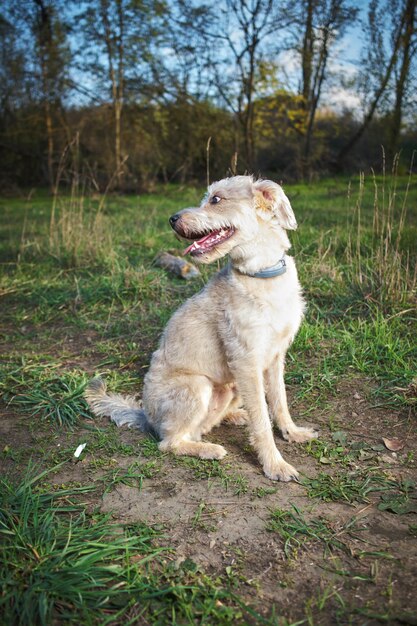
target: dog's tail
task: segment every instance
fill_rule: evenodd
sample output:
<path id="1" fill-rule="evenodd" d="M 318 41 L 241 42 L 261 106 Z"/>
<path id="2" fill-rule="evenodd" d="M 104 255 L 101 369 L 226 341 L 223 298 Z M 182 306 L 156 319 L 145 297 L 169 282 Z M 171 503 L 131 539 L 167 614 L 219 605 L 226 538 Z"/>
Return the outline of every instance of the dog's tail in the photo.
<path id="1" fill-rule="evenodd" d="M 104 381 L 101 377 L 96 377 L 90 382 L 85 391 L 85 397 L 93 413 L 98 416 L 105 417 L 110 417 L 113 422 L 118 426 L 128 425 L 130 427 L 135 427 L 144 432 L 150 433 L 154 431 L 148 422 L 146 414 L 141 407 L 138 401 L 132 396 L 123 396 L 119 394 L 111 393 L 107 393 L 106 385 Z"/>

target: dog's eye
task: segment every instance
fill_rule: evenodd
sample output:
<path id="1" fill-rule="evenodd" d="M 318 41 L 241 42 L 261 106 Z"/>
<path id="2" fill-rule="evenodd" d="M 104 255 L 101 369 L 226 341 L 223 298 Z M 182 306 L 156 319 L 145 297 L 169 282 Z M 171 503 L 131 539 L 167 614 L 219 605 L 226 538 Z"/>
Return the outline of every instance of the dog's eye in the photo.
<path id="1" fill-rule="evenodd" d="M 218 196 L 213 196 L 210 200 L 210 204 L 216 204 L 220 202 L 221 198 Z"/>

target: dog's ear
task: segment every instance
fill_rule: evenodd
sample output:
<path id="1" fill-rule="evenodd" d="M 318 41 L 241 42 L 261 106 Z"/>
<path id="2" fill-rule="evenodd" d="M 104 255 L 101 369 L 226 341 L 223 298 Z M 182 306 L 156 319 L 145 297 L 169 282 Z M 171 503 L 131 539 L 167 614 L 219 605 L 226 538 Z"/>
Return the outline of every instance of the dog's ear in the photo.
<path id="1" fill-rule="evenodd" d="M 264 215 L 264 219 L 268 219 L 264 212 L 270 212 L 277 218 L 279 223 L 284 229 L 293 230 L 297 229 L 297 223 L 289 200 L 280 185 L 270 180 L 261 180 L 254 183 L 255 205 L 261 217 Z"/>

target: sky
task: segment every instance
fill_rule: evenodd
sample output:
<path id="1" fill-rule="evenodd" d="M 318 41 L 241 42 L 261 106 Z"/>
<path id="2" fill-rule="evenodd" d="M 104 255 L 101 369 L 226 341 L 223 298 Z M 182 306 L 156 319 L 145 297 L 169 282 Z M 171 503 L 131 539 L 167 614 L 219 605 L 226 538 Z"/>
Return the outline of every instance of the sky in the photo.
<path id="1" fill-rule="evenodd" d="M 355 6 L 360 10 L 355 22 L 348 27 L 344 35 L 332 49 L 331 55 L 328 66 L 328 79 L 325 83 L 320 105 L 339 111 L 348 108 L 354 111 L 359 118 L 361 114 L 360 105 L 362 100 L 352 84 L 355 77 L 360 69 L 363 46 L 364 42 L 363 23 L 366 19 L 366 15 L 370 0 L 350 0 L 350 4 Z M 282 53 L 279 59 L 284 69 L 281 73 L 282 86 L 291 90 L 295 93 L 299 91 L 300 75 L 300 59 L 296 52 L 293 50 Z M 100 97 L 100 90 L 97 81 L 93 74 L 88 74 L 79 69 L 73 69 L 71 73 L 74 81 L 82 86 L 85 90 L 85 94 L 74 91 L 69 96 L 69 103 L 79 105 L 87 104 L 89 100 L 87 93 Z M 68 0 L 65 6 L 65 14 L 73 18 L 80 10 L 85 9 L 88 4 L 85 0 Z M 71 46 L 75 49 L 79 48 L 80 39 L 75 26 L 70 37 Z M 332 80 L 332 75 L 344 78 L 344 85 L 340 84 L 340 80 Z M 218 3 L 213 0 L 204 0 L 209 4 L 217 7 Z M 195 6 L 202 4 L 202 0 L 194 0 Z M 217 28 L 221 29 L 224 25 L 220 19 Z M 168 53 L 162 55 L 166 58 L 170 57 Z M 103 98 L 108 97 L 102 93 Z M 103 54 L 98 56 L 103 59 Z M 351 86 L 346 85 L 350 82 Z"/>

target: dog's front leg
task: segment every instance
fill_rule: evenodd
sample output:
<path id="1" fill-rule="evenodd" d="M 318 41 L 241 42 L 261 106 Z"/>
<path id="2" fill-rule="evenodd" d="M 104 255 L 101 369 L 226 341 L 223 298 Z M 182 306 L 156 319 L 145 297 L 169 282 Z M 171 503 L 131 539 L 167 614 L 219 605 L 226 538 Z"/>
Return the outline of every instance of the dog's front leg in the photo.
<path id="1" fill-rule="evenodd" d="M 284 355 L 278 355 L 274 360 L 272 364 L 266 372 L 266 377 L 267 397 L 273 419 L 280 429 L 284 439 L 291 442 L 305 442 L 317 437 L 318 433 L 314 429 L 297 426 L 292 419 L 288 408 L 286 391 L 284 379 Z"/>
<path id="2" fill-rule="evenodd" d="M 245 366 L 245 368 L 237 367 L 233 373 L 246 410 L 248 414 L 248 424 L 251 442 L 255 449 L 267 477 L 274 480 L 289 481 L 298 477 L 298 471 L 285 461 L 276 446 L 273 435 L 272 427 L 266 403 L 262 372 L 254 363 L 252 367 Z"/>

